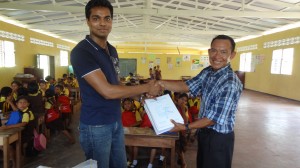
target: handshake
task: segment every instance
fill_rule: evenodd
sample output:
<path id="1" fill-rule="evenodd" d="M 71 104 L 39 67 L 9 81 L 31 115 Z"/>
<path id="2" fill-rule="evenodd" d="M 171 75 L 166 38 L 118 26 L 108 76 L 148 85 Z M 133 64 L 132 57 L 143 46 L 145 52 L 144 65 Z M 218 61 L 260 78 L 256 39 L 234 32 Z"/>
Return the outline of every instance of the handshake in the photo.
<path id="1" fill-rule="evenodd" d="M 157 80 L 152 80 L 147 83 L 148 87 L 147 85 L 148 89 L 147 96 L 148 98 L 152 98 L 163 94 L 164 89 L 165 91 L 165 86 L 163 81 Z"/>

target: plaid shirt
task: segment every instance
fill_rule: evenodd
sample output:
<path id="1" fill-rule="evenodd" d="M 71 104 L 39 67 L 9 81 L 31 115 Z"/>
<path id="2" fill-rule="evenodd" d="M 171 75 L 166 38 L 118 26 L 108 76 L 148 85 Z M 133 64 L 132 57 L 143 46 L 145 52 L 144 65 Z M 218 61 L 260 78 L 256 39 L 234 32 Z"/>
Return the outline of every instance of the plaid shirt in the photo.
<path id="1" fill-rule="evenodd" d="M 234 127 L 235 121 L 235 113 L 237 109 L 238 102 L 242 91 L 242 85 L 236 74 L 234 73 L 229 64 L 228 65 L 219 70 L 215 72 L 213 70 L 210 66 L 204 69 L 195 77 L 187 81 L 186 82 L 190 90 L 191 94 L 201 96 L 201 104 L 200 109 L 199 118 L 203 118 L 205 117 L 215 122 L 215 124 L 208 127 L 220 133 L 228 133 L 232 132 Z"/>

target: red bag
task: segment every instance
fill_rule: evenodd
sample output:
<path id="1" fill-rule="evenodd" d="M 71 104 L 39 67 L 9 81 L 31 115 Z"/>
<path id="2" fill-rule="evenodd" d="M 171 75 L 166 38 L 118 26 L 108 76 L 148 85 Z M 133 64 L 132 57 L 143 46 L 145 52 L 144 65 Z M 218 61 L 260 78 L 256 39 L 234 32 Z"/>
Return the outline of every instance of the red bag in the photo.
<path id="1" fill-rule="evenodd" d="M 53 121 L 59 118 L 60 116 L 58 111 L 57 111 L 53 108 L 49 109 L 48 109 L 46 114 L 45 121 L 48 123 Z"/>
<path id="2" fill-rule="evenodd" d="M 69 97 L 68 97 L 64 95 L 60 95 L 60 97 L 59 95 L 57 101 L 60 105 L 60 106 L 59 108 L 62 113 L 70 113 L 71 111 L 71 105 Z"/>
<path id="3" fill-rule="evenodd" d="M 42 133 L 40 134 L 37 133 L 36 129 L 34 129 L 34 147 L 37 151 L 41 151 L 46 149 L 46 140 L 47 142 L 46 138 Z"/>

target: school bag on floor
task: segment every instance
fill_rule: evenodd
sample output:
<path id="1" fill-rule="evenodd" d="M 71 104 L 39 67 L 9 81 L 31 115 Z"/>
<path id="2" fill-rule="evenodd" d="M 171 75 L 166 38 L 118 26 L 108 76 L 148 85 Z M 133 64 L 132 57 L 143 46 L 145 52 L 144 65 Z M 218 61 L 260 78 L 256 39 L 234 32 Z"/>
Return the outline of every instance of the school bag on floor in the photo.
<path id="1" fill-rule="evenodd" d="M 47 141 L 45 136 L 43 135 L 45 134 L 40 133 L 42 134 L 37 133 L 36 129 L 34 129 L 34 147 L 37 151 L 41 151 L 46 149 L 46 143 Z"/>

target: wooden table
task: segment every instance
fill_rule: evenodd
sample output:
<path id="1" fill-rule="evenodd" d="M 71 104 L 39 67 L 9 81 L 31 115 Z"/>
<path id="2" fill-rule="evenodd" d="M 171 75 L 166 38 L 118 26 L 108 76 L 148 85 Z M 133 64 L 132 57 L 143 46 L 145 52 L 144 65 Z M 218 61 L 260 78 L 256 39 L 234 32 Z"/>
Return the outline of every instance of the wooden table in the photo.
<path id="1" fill-rule="evenodd" d="M 132 146 L 150 147 L 169 148 L 171 149 L 171 158 L 170 167 L 173 168 L 175 167 L 175 141 L 179 138 L 178 134 L 171 135 L 156 135 L 154 131 L 153 130 L 149 128 L 130 127 L 126 127 L 124 128 L 125 140 L 125 145 Z"/>
<path id="2" fill-rule="evenodd" d="M 18 127 L 20 128 L 13 128 L 5 130 L 0 130 L 0 146 L 3 146 L 3 168 L 8 168 L 9 166 L 10 155 L 9 154 L 9 145 L 14 142 L 16 142 L 16 167 L 19 168 L 21 167 L 21 132 L 24 128 L 22 127 Z"/>

